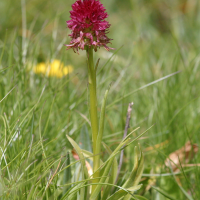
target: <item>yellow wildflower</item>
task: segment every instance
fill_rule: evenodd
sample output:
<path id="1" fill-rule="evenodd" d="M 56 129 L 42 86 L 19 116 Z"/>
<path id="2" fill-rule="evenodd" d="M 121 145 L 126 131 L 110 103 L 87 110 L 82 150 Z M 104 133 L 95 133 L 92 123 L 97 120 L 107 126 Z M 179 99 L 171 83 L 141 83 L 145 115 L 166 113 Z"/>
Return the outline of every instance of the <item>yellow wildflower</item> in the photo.
<path id="1" fill-rule="evenodd" d="M 54 59 L 56 60 L 52 60 L 54 61 L 50 63 L 46 63 L 42 62 L 36 65 L 33 69 L 34 73 L 39 74 L 43 74 L 49 77 L 54 77 L 61 78 L 66 75 L 70 73 L 72 73 L 73 69 L 74 68 L 70 65 L 64 66 L 64 64 L 58 60 Z"/>

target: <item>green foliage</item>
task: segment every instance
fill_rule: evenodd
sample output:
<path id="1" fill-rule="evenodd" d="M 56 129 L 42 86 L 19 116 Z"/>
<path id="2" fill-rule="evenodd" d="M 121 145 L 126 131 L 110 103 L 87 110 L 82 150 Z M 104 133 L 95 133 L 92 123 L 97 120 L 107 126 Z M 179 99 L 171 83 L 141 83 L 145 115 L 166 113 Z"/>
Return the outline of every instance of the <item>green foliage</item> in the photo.
<path id="1" fill-rule="evenodd" d="M 144 162 L 143 164 L 143 156 L 141 152 L 140 151 L 139 152 L 137 147 L 135 147 L 135 157 L 134 162 L 136 162 L 135 166 L 134 164 L 133 172 L 131 172 L 131 175 L 125 184 L 121 187 L 115 185 L 115 181 L 117 173 L 117 161 L 115 157 L 117 153 L 121 150 L 121 148 L 129 142 L 129 141 L 128 137 L 123 140 L 113 152 L 104 144 L 106 148 L 110 155 L 106 161 L 101 165 L 101 177 L 99 177 L 99 181 L 96 188 L 93 192 L 93 193 L 85 195 L 84 190 L 88 187 L 92 187 L 90 186 L 94 183 L 87 184 L 88 179 L 84 177 L 86 176 L 80 176 L 83 177 L 79 180 L 83 183 L 79 183 L 75 186 L 76 190 L 73 188 L 67 192 L 68 193 L 64 195 L 64 197 L 70 199 L 74 199 L 70 195 L 80 190 L 80 198 L 87 199 L 91 199 L 91 200 L 95 199 L 102 193 L 102 198 L 99 199 L 108 199 L 110 200 L 115 199 L 119 199 L 123 197 L 125 198 L 123 199 L 131 199 L 132 193 L 140 189 L 142 185 L 138 185 L 140 179 L 142 175 Z M 67 137 L 68 139 L 72 145 L 75 149 L 79 157 L 82 167 L 83 170 L 81 171 L 82 175 L 83 175 L 88 172 L 85 172 L 86 168 L 85 160 L 83 154 L 81 150 L 75 142 L 68 136 Z M 111 190 L 112 192 L 111 186 L 113 186 L 119 188 L 119 189 L 112 194 Z M 105 186 L 102 192 L 102 186 L 102 185 L 106 185 L 106 188 Z"/>
<path id="2" fill-rule="evenodd" d="M 109 14 L 109 20 L 111 25 L 109 37 L 113 39 L 112 44 L 116 51 L 107 52 L 101 48 L 95 55 L 95 60 L 101 58 L 97 71 L 98 99 L 102 100 L 107 89 L 112 81 L 107 101 L 107 107 L 105 115 L 104 131 L 101 158 L 101 184 L 94 195 L 98 195 L 103 187 L 102 198 L 111 198 L 113 194 L 136 199 L 166 200 L 170 199 L 200 199 L 200 170 L 194 163 L 199 163 L 199 154 L 189 161 L 194 167 L 184 168 L 179 172 L 173 174 L 164 164 L 166 156 L 183 146 L 188 139 L 199 146 L 200 137 L 199 130 L 200 103 L 199 39 L 200 6 L 199 1 L 192 0 L 188 1 L 149 0 L 133 1 L 108 1 L 102 0 Z M 56 199 L 80 199 L 80 192 L 90 196 L 91 177 L 83 176 L 85 160 L 92 164 L 93 156 L 91 152 L 91 137 L 89 121 L 87 86 L 87 66 L 82 51 L 79 56 L 71 51 L 66 51 L 63 45 L 69 42 L 67 38 L 69 31 L 66 27 L 65 21 L 69 19 L 70 6 L 74 1 L 63 1 L 25 0 L 26 18 L 26 32 L 23 36 L 24 23 L 22 26 L 22 6 L 21 1 L 6 0 L 0 2 L 1 17 L 0 22 L 0 149 L 0 199 Z M 71 65 L 75 68 L 73 73 L 61 78 L 49 77 L 42 74 L 34 74 L 33 67 L 41 61 L 48 61 L 58 59 L 66 65 Z M 129 135 L 130 140 L 123 141 L 126 145 L 123 165 L 118 182 L 114 184 L 120 149 L 119 145 L 122 141 L 128 103 L 134 101 L 132 117 L 130 122 Z M 147 133 L 140 138 L 144 159 L 144 172 L 140 180 L 142 171 L 138 172 L 142 156 L 138 146 L 138 154 L 134 153 L 135 139 L 148 128 Z M 81 148 L 80 153 L 84 157 L 80 160 L 74 160 L 71 154 L 72 144 L 66 139 L 66 134 Z M 129 185 L 126 177 L 133 177 L 138 170 L 137 186 Z M 166 145 L 154 146 L 165 141 Z M 101 106 L 99 103 L 98 108 L 99 115 Z M 141 128 L 133 132 L 139 125 Z M 134 187 L 139 189 L 133 193 Z M 143 184 L 141 188 L 136 187 Z"/>

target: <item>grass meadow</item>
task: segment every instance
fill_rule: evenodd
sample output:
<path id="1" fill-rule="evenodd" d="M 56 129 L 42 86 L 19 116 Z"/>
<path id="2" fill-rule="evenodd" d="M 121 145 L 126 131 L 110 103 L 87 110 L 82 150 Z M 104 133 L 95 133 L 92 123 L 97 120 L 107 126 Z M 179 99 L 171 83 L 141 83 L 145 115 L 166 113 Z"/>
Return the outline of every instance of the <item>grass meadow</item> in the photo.
<path id="1" fill-rule="evenodd" d="M 200 143 L 200 2 L 196 0 L 101 0 L 109 15 L 110 31 L 108 35 L 113 39 L 109 46 L 116 49 L 108 52 L 103 47 L 95 53 L 95 62 L 100 58 L 98 69 L 97 84 L 98 111 L 100 112 L 102 99 L 106 90 L 111 85 L 107 100 L 103 141 L 113 150 L 122 139 L 126 120 L 127 109 L 130 101 L 134 103 L 128 132 L 140 127 L 132 136 L 132 138 L 149 129 L 143 136 L 125 149 L 122 170 L 119 176 L 119 182 L 125 180 L 134 163 L 134 146 L 140 143 L 144 156 L 144 170 L 140 183 L 144 185 L 136 193 L 150 200 L 165 200 L 169 199 L 182 200 L 200 200 L 200 156 L 198 151 L 194 152 L 193 147 L 197 149 Z M 70 186 L 70 182 L 76 182 L 78 178 L 78 163 L 71 154 L 72 147 L 65 135 L 70 135 L 84 150 L 92 151 L 90 121 L 88 106 L 87 66 L 85 51 L 79 51 L 79 55 L 71 50 L 66 51 L 65 45 L 71 41 L 68 35 L 70 31 L 66 25 L 73 0 L 14 0 L 1 0 L 0 5 L 0 146 L 0 200 L 45 199 L 65 199 L 64 195 Z M 72 72 L 56 76 L 54 72 L 50 75 L 41 70 L 34 70 L 39 63 L 51 62 L 57 60 L 64 65 L 72 67 Z M 192 145 L 192 149 L 178 158 L 178 169 L 174 170 L 165 163 L 170 154 L 184 147 L 189 140 Z M 102 151 L 102 157 L 106 159 L 107 155 L 106 151 Z M 69 173 L 69 165 L 72 173 Z"/>

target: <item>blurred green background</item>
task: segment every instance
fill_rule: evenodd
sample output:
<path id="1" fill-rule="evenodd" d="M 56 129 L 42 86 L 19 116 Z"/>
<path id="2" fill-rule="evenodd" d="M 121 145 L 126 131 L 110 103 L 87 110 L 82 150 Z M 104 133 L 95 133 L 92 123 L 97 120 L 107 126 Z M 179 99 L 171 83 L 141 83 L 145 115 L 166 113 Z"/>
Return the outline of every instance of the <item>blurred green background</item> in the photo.
<path id="1" fill-rule="evenodd" d="M 108 36 L 113 39 L 109 46 L 116 50 L 108 52 L 102 48 L 95 55 L 95 60 L 100 59 L 98 78 L 98 88 L 99 110 L 104 93 L 112 82 L 112 86 L 109 93 L 104 136 L 104 141 L 112 148 L 122 139 L 126 118 L 128 103 L 134 101 L 130 130 L 140 126 L 140 130 L 136 134 L 143 132 L 155 123 L 153 128 L 139 141 L 145 153 L 145 174 L 149 174 L 149 178 L 144 176 L 144 186 L 140 193 L 150 199 L 168 199 L 152 189 L 147 189 L 151 174 L 171 172 L 168 168 L 164 166 L 164 161 L 169 154 L 182 147 L 189 140 L 198 146 L 200 139 L 200 65 L 200 2 L 196 0 L 101 0 L 110 15 L 108 19 L 111 25 Z M 13 185 L 20 176 L 20 173 L 28 163 L 24 167 L 22 162 L 14 159 L 22 149 L 26 149 L 31 141 L 38 143 L 41 135 L 44 139 L 46 155 L 57 159 L 71 148 L 66 139 L 66 133 L 79 142 L 81 133 L 90 132 L 90 128 L 86 119 L 90 117 L 88 112 L 87 71 L 85 52 L 80 51 L 80 55 L 76 54 L 71 50 L 66 51 L 64 44 L 71 42 L 68 36 L 70 32 L 66 27 L 66 22 L 69 18 L 69 12 L 74 1 L 52 0 L 0 0 L 0 70 L 9 67 L 0 72 L 0 100 L 4 99 L 0 104 L 0 142 L 2 150 L 7 148 L 7 160 L 12 162 L 10 172 L 14 178 L 10 179 L 4 167 L 2 171 L 6 180 L 1 185 L 7 184 L 9 194 L 17 193 Z M 47 77 L 43 75 L 34 74 L 32 70 L 35 65 L 43 61 L 58 59 L 66 65 L 73 65 L 74 72 L 60 79 L 53 77 Z M 178 177 L 178 182 L 195 200 L 200 198 L 200 175 L 198 167 L 189 167 L 186 172 Z M 154 178 L 153 184 L 169 193 L 176 199 L 186 199 L 184 195 L 173 176 L 159 177 Z M 124 164 L 124 174 L 128 168 L 132 169 L 133 147 L 126 148 Z M 188 163 L 199 163 L 199 153 Z M 39 159 L 43 152 L 39 151 L 32 156 Z M 178 72 L 168 78 L 165 76 Z M 156 144 L 160 144 L 159 148 L 154 148 Z M 151 152 L 146 149 L 152 146 Z M 21 186 L 21 193 L 25 192 Z M 3 161 L 2 166 L 7 166 Z M 148 85 L 154 81 L 154 84 Z M 9 93 L 14 86 L 15 88 Z"/>

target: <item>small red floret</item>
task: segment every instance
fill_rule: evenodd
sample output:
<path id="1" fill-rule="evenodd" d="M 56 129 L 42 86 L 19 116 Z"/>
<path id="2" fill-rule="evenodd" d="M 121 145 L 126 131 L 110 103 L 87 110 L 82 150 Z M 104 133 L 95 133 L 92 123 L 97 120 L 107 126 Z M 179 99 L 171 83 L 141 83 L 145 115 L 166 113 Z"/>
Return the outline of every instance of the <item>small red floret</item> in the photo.
<path id="1" fill-rule="evenodd" d="M 72 11 L 70 11 L 70 14 L 71 20 L 67 21 L 68 28 L 73 31 L 69 35 L 72 39 L 69 45 L 66 45 L 68 50 L 69 49 L 73 48 L 73 50 L 78 52 L 78 48 L 84 50 L 85 46 L 94 47 L 94 50 L 97 51 L 97 47 L 99 47 L 103 46 L 106 50 L 112 49 L 114 49 L 107 46 L 111 39 L 106 36 L 108 32 L 108 27 L 109 29 L 110 25 L 105 19 L 109 16 L 108 15 L 105 9 L 99 0 L 77 0 L 72 6 Z"/>

